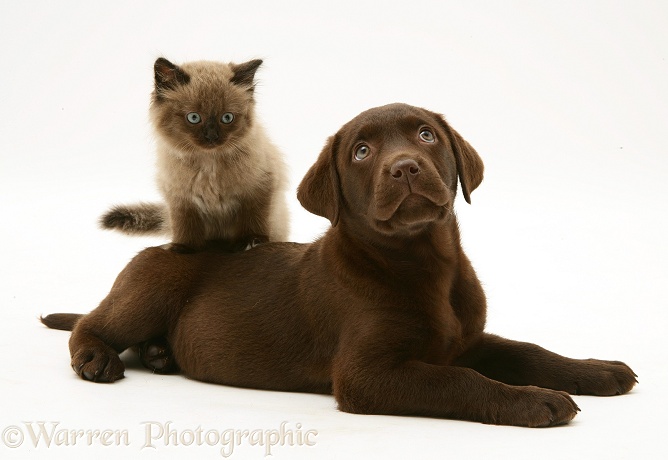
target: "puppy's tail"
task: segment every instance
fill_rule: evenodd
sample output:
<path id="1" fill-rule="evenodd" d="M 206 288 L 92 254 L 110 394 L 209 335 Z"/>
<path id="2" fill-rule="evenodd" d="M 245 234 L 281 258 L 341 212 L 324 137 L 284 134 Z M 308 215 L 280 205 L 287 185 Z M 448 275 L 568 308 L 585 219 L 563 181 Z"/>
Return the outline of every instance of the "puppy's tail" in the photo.
<path id="1" fill-rule="evenodd" d="M 63 313 L 56 313 L 54 314 L 50 314 L 44 317 L 40 317 L 40 321 L 49 328 L 68 331 L 72 331 L 76 323 L 80 318 L 84 316 L 83 314 Z"/>
<path id="2" fill-rule="evenodd" d="M 157 235 L 166 234 L 169 230 L 167 222 L 167 208 L 165 204 L 161 203 L 139 203 L 131 205 L 116 205 L 109 209 L 106 213 L 102 215 L 99 221 L 101 228 L 113 230 L 117 230 L 130 235 Z"/>

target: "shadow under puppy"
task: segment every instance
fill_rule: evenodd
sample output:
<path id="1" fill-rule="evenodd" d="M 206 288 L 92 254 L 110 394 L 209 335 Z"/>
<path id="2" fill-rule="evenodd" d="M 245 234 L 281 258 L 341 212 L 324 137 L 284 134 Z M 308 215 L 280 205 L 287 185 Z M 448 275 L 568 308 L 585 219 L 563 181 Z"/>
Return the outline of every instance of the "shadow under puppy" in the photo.
<path id="1" fill-rule="evenodd" d="M 185 255 L 150 247 L 136 256 L 124 269 L 99 307 L 76 322 L 70 341 L 72 367 L 83 379 L 110 383 L 123 377 L 124 367 L 117 354 L 133 344 L 164 335 L 184 375 L 201 381 L 271 390 L 333 393 L 341 410 L 354 413 L 436 416 L 499 424 L 540 427 L 570 422 L 579 409 L 568 394 L 614 395 L 628 392 L 637 383 L 633 371 L 622 362 L 568 359 L 533 344 L 507 340 L 484 332 L 487 300 L 462 246 L 453 207 L 458 177 L 466 201 L 483 178 L 483 164 L 475 150 L 436 113 L 402 104 L 394 104 L 365 111 L 342 127 L 330 140 L 299 186 L 298 199 L 307 210 L 330 220 L 333 226 L 313 244 L 271 243 L 231 255 L 211 245 L 203 252 Z M 50 315 L 42 320 L 47 326 L 72 327 L 77 315 Z"/>

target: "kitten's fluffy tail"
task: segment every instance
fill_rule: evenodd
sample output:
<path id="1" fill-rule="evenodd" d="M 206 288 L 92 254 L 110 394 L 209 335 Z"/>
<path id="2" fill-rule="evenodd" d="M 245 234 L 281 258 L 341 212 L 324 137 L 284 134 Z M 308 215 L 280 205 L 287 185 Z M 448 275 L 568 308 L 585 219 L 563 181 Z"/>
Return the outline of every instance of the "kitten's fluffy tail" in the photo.
<path id="1" fill-rule="evenodd" d="M 54 313 L 56 314 L 51 314 L 44 317 L 40 317 L 41 322 L 49 328 L 68 331 L 72 331 L 76 323 L 80 318 L 84 316 L 83 314 L 65 313 Z"/>
<path id="2" fill-rule="evenodd" d="M 100 217 L 100 226 L 104 229 L 117 230 L 130 235 L 165 234 L 168 230 L 166 205 L 162 203 L 140 203 L 132 205 L 118 205 L 114 206 Z"/>

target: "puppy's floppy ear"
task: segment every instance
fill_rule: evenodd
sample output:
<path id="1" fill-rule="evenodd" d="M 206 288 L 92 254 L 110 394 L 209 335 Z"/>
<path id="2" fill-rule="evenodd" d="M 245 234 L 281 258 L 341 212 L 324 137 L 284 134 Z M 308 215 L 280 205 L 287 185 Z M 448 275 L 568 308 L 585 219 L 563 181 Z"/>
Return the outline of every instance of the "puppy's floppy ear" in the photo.
<path id="1" fill-rule="evenodd" d="M 457 170 L 463 194 L 466 201 L 470 204 L 470 193 L 478 187 L 483 179 L 484 166 L 481 158 L 472 146 L 456 131 L 450 127 L 443 117 L 439 115 L 438 119 L 448 136 L 452 146 L 456 160 Z"/>
<path id="2" fill-rule="evenodd" d="M 332 226 L 337 226 L 341 199 L 339 175 L 336 166 L 336 152 L 339 141 L 337 136 L 333 136 L 328 139 L 327 143 L 313 166 L 308 171 L 298 187 L 297 194 L 298 200 L 307 211 L 330 220 Z"/>

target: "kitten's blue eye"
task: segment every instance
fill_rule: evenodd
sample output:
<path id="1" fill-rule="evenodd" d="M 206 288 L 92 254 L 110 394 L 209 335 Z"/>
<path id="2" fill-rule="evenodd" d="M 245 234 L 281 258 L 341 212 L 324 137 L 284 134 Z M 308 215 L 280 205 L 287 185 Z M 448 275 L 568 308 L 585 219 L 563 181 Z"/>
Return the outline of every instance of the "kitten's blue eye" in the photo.
<path id="1" fill-rule="evenodd" d="M 186 115 L 187 120 L 192 124 L 196 124 L 200 122 L 201 121 L 201 117 L 198 113 L 194 112 L 191 112 Z"/>
<path id="2" fill-rule="evenodd" d="M 227 124 L 231 123 L 234 119 L 234 114 L 229 112 L 225 113 L 224 113 L 221 118 L 222 123 Z"/>

